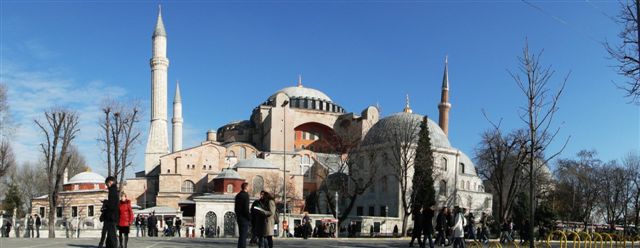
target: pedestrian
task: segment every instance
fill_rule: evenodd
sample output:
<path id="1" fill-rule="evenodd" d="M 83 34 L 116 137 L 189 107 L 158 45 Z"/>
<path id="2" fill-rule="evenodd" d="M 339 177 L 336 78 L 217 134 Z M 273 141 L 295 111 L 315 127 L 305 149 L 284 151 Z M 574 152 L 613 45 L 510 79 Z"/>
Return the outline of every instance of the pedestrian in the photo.
<path id="1" fill-rule="evenodd" d="M 107 236 L 107 225 L 103 222 L 105 221 L 105 217 L 107 210 L 107 200 L 102 200 L 102 204 L 101 209 L 100 208 L 101 213 L 99 217 L 100 222 L 102 222 L 101 235 L 101 237 L 98 246 L 100 248 L 102 248 L 104 243 Z"/>
<path id="2" fill-rule="evenodd" d="M 204 235 L 205 229 L 203 225 L 202 224 L 200 230 L 201 238 L 204 238 Z"/>
<path id="3" fill-rule="evenodd" d="M 453 235 L 452 228 L 455 223 L 454 222 L 454 214 L 451 209 L 447 209 L 446 215 L 446 223 L 447 221 L 446 230 L 446 236 L 448 240 L 447 246 L 452 245 L 453 241 Z"/>
<path id="4" fill-rule="evenodd" d="M 7 220 L 7 222 L 5 226 L 6 226 L 6 237 L 10 237 L 10 230 L 11 232 L 12 222 L 9 220 Z"/>
<path id="5" fill-rule="evenodd" d="M 36 216 L 35 221 L 36 232 L 37 238 L 40 238 L 40 232 L 39 234 L 40 227 L 42 223 L 40 216 L 38 214 L 34 215 Z"/>
<path id="6" fill-rule="evenodd" d="M 309 235 L 311 231 L 311 220 L 307 212 L 306 211 L 302 220 L 303 224 L 302 225 L 302 234 L 304 239 L 308 239 Z"/>
<path id="7" fill-rule="evenodd" d="M 116 226 L 119 221 L 119 210 L 118 191 L 115 177 L 110 176 L 106 178 L 105 183 L 108 189 L 108 197 L 106 207 L 106 211 L 104 217 L 104 224 L 106 227 L 107 234 L 106 239 L 106 248 L 116 248 L 118 244 L 116 234 Z"/>
<path id="8" fill-rule="evenodd" d="M 254 201 L 251 208 L 251 214 L 252 222 L 255 223 L 255 227 L 252 228 L 255 233 L 256 238 L 256 242 L 259 248 L 262 248 L 267 246 L 265 237 L 265 233 L 271 228 L 267 224 L 267 214 L 269 214 L 266 209 L 268 208 L 264 206 L 264 192 L 260 192 L 260 198 Z"/>
<path id="9" fill-rule="evenodd" d="M 70 238 L 69 231 L 70 227 L 70 223 L 68 221 L 66 215 L 64 218 L 63 216 L 62 224 L 65 230 L 65 232 L 66 238 Z"/>
<path id="10" fill-rule="evenodd" d="M 248 228 L 250 221 L 249 204 L 250 206 L 249 196 L 246 190 L 248 183 L 245 182 L 241 184 L 241 190 L 235 197 L 235 203 L 234 208 L 238 225 L 239 235 L 237 247 L 240 248 L 246 248 L 246 241 L 248 232 Z"/>
<path id="11" fill-rule="evenodd" d="M 148 218 L 147 217 L 148 231 L 148 236 L 151 237 L 157 237 L 157 217 L 155 216 L 155 212 L 154 210 Z"/>
<path id="12" fill-rule="evenodd" d="M 136 237 L 140 237 L 141 229 L 141 218 L 140 214 L 138 214 L 135 219 L 134 223 L 136 228 Z"/>
<path id="13" fill-rule="evenodd" d="M 489 237 L 488 218 L 487 214 L 484 212 L 482 212 L 480 222 L 481 226 L 480 239 L 483 243 L 487 244 L 489 240 Z"/>
<path id="14" fill-rule="evenodd" d="M 77 225 L 76 230 L 77 238 L 80 238 L 80 234 L 81 230 L 82 222 L 79 217 L 76 217 L 76 221 Z"/>
<path id="15" fill-rule="evenodd" d="M 176 231 L 178 235 L 178 237 L 181 237 L 181 233 L 180 235 L 182 222 L 181 219 L 178 217 L 176 217 L 175 225 Z"/>
<path id="16" fill-rule="evenodd" d="M 142 233 L 142 237 L 144 237 L 148 235 L 147 227 L 148 225 L 147 221 L 147 217 L 145 216 L 140 216 L 141 221 L 140 224 L 141 229 Z"/>
<path id="17" fill-rule="evenodd" d="M 526 219 L 525 219 L 523 224 L 520 228 L 520 236 L 521 240 L 520 243 L 521 245 L 528 241 L 529 239 L 529 231 L 528 233 L 529 221 Z"/>
<path id="18" fill-rule="evenodd" d="M 119 240 L 120 248 L 127 248 L 130 230 L 130 226 L 134 220 L 134 215 L 132 209 L 130 200 L 127 197 L 126 193 L 122 192 L 121 195 L 119 205 L 119 219 L 118 224 L 119 236 Z"/>
<path id="19" fill-rule="evenodd" d="M 216 233 L 216 237 L 219 238 L 220 236 L 220 228 L 221 227 L 217 226 L 215 231 Z"/>
<path id="20" fill-rule="evenodd" d="M 422 217 L 422 225 L 424 237 L 421 248 L 425 248 L 427 240 L 428 238 L 429 242 L 429 246 L 430 248 L 434 248 L 434 243 L 432 238 L 434 231 L 433 225 L 432 222 L 435 212 L 435 205 L 430 206 L 432 207 L 427 208 L 423 208 Z"/>
<path id="21" fill-rule="evenodd" d="M 469 213 L 467 217 L 467 225 L 466 227 L 468 235 L 468 238 L 473 240 L 474 241 L 476 240 L 475 225 L 475 218 L 473 214 L 474 213 Z"/>
<path id="22" fill-rule="evenodd" d="M 409 247 L 413 247 L 413 242 L 417 239 L 420 247 L 423 247 L 422 238 L 421 238 L 423 226 L 422 225 L 423 223 L 421 209 L 422 211 L 421 206 L 415 206 L 413 209 L 412 214 L 413 224 L 414 222 L 411 240 L 409 244 Z M 397 224 L 394 228 L 394 237 L 396 236 L 397 232 Z"/>
<path id="23" fill-rule="evenodd" d="M 446 228 L 447 224 L 446 217 L 447 207 L 443 207 L 439 213 L 436 219 L 436 230 L 438 233 L 438 235 L 435 242 L 437 246 L 438 245 L 445 246 L 446 242 Z"/>
<path id="24" fill-rule="evenodd" d="M 250 208 L 250 214 L 251 234 L 251 238 L 249 242 L 249 245 L 258 244 L 258 237 L 260 237 L 257 227 L 257 223 L 260 218 L 260 211 L 254 208 L 257 206 L 260 206 L 260 200 L 258 199 L 253 201 Z"/>
<path id="25" fill-rule="evenodd" d="M 34 238 L 34 220 L 32 216 L 30 214 L 27 221 L 27 236 L 30 238 Z"/>
<path id="26" fill-rule="evenodd" d="M 453 213 L 454 217 L 454 225 L 452 226 L 453 244 L 453 248 L 464 248 L 465 244 L 464 243 L 464 228 L 466 225 L 466 220 L 464 216 L 464 212 L 460 207 L 456 206 Z"/>
<path id="27" fill-rule="evenodd" d="M 275 226 L 276 207 L 274 199 L 269 192 L 264 192 L 263 200 L 261 202 L 265 208 L 266 212 L 265 211 L 266 221 L 266 229 L 264 234 L 268 247 L 269 248 L 273 248 L 273 237 L 275 233 L 271 227 Z"/>
<path id="28" fill-rule="evenodd" d="M 509 228 L 510 230 L 510 224 L 508 219 L 505 219 L 502 224 L 501 227 L 500 240 L 499 238 L 500 243 L 509 243 L 511 240 L 510 234 Z"/>

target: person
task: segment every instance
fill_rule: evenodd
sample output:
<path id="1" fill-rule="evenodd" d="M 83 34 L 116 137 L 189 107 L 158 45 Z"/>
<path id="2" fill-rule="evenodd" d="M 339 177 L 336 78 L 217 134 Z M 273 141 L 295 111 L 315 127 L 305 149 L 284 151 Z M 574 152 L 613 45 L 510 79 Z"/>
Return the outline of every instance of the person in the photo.
<path id="1" fill-rule="evenodd" d="M 175 225 L 176 231 L 178 235 L 178 237 L 181 237 L 181 232 L 180 234 L 182 222 L 180 218 L 178 217 L 176 217 Z"/>
<path id="2" fill-rule="evenodd" d="M 36 232 L 36 237 L 39 238 L 40 238 L 40 232 L 39 234 L 40 227 L 42 223 L 40 216 L 38 214 L 34 215 L 36 216 L 35 222 Z"/>
<path id="3" fill-rule="evenodd" d="M 155 216 L 155 212 L 154 210 L 148 218 L 147 217 L 148 231 L 148 236 L 151 237 L 157 237 L 157 217 Z"/>
<path id="4" fill-rule="evenodd" d="M 393 235 L 394 237 L 398 237 L 399 233 L 398 226 L 396 225 L 398 224 L 394 225 L 393 231 Z M 422 234 L 417 234 L 420 235 Z"/>
<path id="5" fill-rule="evenodd" d="M 488 217 L 486 213 L 484 212 L 482 212 L 480 221 L 481 227 L 480 237 L 480 241 L 486 244 L 487 244 L 489 240 L 488 235 L 489 237 L 489 229 L 487 223 L 488 225 Z"/>
<path id="6" fill-rule="evenodd" d="M 174 227 L 173 218 L 171 217 L 166 217 L 165 220 L 165 225 L 163 233 L 164 233 L 164 236 L 174 236 L 174 232 L 173 227 Z"/>
<path id="7" fill-rule="evenodd" d="M 303 222 L 302 227 L 302 235 L 304 239 L 308 239 L 309 234 L 311 231 L 311 220 L 308 214 L 308 212 L 305 212 L 302 222 Z"/>
<path id="8" fill-rule="evenodd" d="M 119 210 L 118 191 L 115 177 L 110 176 L 105 179 L 105 184 L 108 189 L 108 196 L 106 210 L 104 218 L 104 224 L 106 227 L 107 232 L 106 241 L 106 248 L 117 248 L 116 225 L 118 224 L 120 211 Z"/>
<path id="9" fill-rule="evenodd" d="M 69 232 L 70 226 L 70 224 L 66 216 L 64 218 L 63 216 L 62 224 L 64 228 L 65 232 L 66 238 L 70 238 Z"/>
<path id="10" fill-rule="evenodd" d="M 141 218 L 140 214 L 138 214 L 135 219 L 135 220 L 134 224 L 135 222 L 136 232 L 136 237 L 140 237 L 141 227 Z"/>
<path id="11" fill-rule="evenodd" d="M 147 217 L 146 216 L 142 216 L 140 217 L 141 219 L 140 225 L 142 232 L 142 237 L 144 237 L 148 235 L 147 227 L 148 225 L 147 221 Z"/>
<path id="12" fill-rule="evenodd" d="M 201 238 L 204 238 L 204 235 L 205 229 L 203 225 L 202 224 L 200 230 Z"/>
<path id="13" fill-rule="evenodd" d="M 445 235 L 447 223 L 446 218 L 447 207 L 443 207 L 439 213 L 436 219 L 436 231 L 438 232 L 438 236 L 436 238 L 436 245 L 438 245 L 445 246 L 446 242 L 446 233 Z"/>
<path id="14" fill-rule="evenodd" d="M 529 221 L 526 219 L 525 219 L 523 224 L 520 228 L 520 236 L 521 240 L 520 243 L 521 245 L 528 241 L 529 239 L 529 232 L 528 227 L 529 229 Z"/>
<path id="15" fill-rule="evenodd" d="M 34 238 L 34 220 L 32 216 L 30 214 L 29 217 L 27 221 L 27 237 L 32 238 Z"/>
<path id="16" fill-rule="evenodd" d="M 424 237 L 421 248 L 425 248 L 427 240 L 428 239 L 430 248 L 434 248 L 434 245 L 432 237 L 434 232 L 434 230 L 432 222 L 434 216 L 435 206 L 432 206 L 428 208 L 423 208 L 422 217 L 422 225 Z"/>
<path id="17" fill-rule="evenodd" d="M 77 224 L 76 225 L 76 234 L 77 234 L 76 238 L 80 238 L 80 235 L 82 222 L 79 217 L 75 217 L 77 218 L 75 220 Z"/>
<path id="18" fill-rule="evenodd" d="M 453 244 L 453 248 L 464 248 L 465 244 L 464 243 L 464 228 L 466 225 L 466 220 L 464 216 L 464 211 L 460 208 L 457 205 L 454 209 L 453 215 L 456 216 L 452 219 L 454 219 L 452 228 Z"/>
<path id="19" fill-rule="evenodd" d="M 215 231 L 216 233 L 216 237 L 219 238 L 220 236 L 220 228 L 221 227 L 217 226 Z"/>
<path id="20" fill-rule="evenodd" d="M 412 216 L 413 222 L 414 223 L 413 228 L 411 240 L 409 244 L 409 247 L 413 247 L 413 242 L 417 239 L 420 247 L 423 247 L 422 238 L 421 238 L 423 226 L 422 227 L 423 222 L 422 218 L 421 207 L 419 206 L 415 206 L 412 212 Z M 397 224 L 394 228 L 394 236 L 396 236 L 397 232 Z"/>
<path id="21" fill-rule="evenodd" d="M 265 237 L 264 239 L 265 234 L 270 227 L 267 224 L 267 215 L 266 211 L 267 207 L 264 206 L 264 192 L 260 192 L 260 198 L 256 200 L 252 203 L 251 212 L 252 223 L 254 224 L 253 230 L 255 233 L 256 238 L 256 242 L 259 248 L 265 247 Z"/>
<path id="22" fill-rule="evenodd" d="M 275 226 L 276 207 L 274 199 L 270 193 L 263 191 L 264 196 L 261 203 L 265 207 L 266 227 L 267 227 L 264 233 L 264 236 L 268 245 L 268 248 L 273 248 L 273 237 L 275 233 L 271 227 Z"/>
<path id="23" fill-rule="evenodd" d="M 127 248 L 130 230 L 130 226 L 134 220 L 134 215 L 132 209 L 130 200 L 127 197 L 126 193 L 122 192 L 121 195 L 119 205 L 119 219 L 118 224 L 119 236 L 119 240 L 120 248 Z"/>
<path id="24" fill-rule="evenodd" d="M 467 225 L 466 227 L 468 235 L 468 238 L 473 240 L 474 241 L 476 240 L 475 225 L 475 218 L 473 214 L 474 213 L 469 213 L 467 217 Z"/>
<path id="25" fill-rule="evenodd" d="M 454 222 L 454 213 L 450 210 L 452 209 L 447 208 L 447 211 L 445 216 L 446 218 L 446 223 L 447 223 L 445 227 L 446 229 L 446 237 L 448 240 L 448 242 L 446 246 L 452 245 L 453 241 L 453 237 L 452 228 L 455 223 Z"/>
<path id="26" fill-rule="evenodd" d="M 502 224 L 501 226 L 500 243 L 509 243 L 511 240 L 511 238 L 509 234 L 510 224 L 508 220 L 509 219 L 505 219 Z"/>
<path id="27" fill-rule="evenodd" d="M 10 233 L 12 225 L 12 222 L 9 220 L 7 220 L 7 222 L 5 226 L 6 228 L 6 237 L 10 237 Z"/>
<path id="28" fill-rule="evenodd" d="M 235 197 L 235 203 L 234 208 L 238 225 L 239 235 L 237 248 L 246 248 L 246 241 L 248 232 L 248 228 L 250 220 L 249 205 L 250 205 L 249 200 L 249 196 L 246 190 L 248 183 L 245 182 L 241 184 L 241 190 Z"/>
<path id="29" fill-rule="evenodd" d="M 103 222 L 102 228 L 101 231 L 101 237 L 98 246 L 100 248 L 102 248 L 106 238 L 107 231 L 107 227 L 104 222 L 105 219 L 105 215 L 107 207 L 107 200 L 102 200 L 102 204 L 101 209 L 100 208 L 101 213 L 99 217 L 100 222 Z"/>
<path id="30" fill-rule="evenodd" d="M 260 211 L 254 207 L 256 207 L 256 206 L 260 207 L 260 200 L 256 198 L 251 205 L 250 212 L 251 235 L 251 238 L 249 242 L 250 245 L 257 244 L 258 244 L 258 240 L 261 235 L 260 236 L 257 228 L 258 222 L 260 218 Z"/>

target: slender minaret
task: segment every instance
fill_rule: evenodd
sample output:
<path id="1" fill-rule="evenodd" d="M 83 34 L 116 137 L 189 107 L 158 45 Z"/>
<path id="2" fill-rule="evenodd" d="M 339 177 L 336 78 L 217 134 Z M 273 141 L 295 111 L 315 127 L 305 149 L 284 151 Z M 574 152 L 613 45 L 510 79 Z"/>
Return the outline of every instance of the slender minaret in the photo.
<path id="1" fill-rule="evenodd" d="M 172 131 L 172 152 L 174 152 L 182 150 L 182 128 L 183 124 L 182 111 L 181 95 L 180 94 L 179 82 L 176 82 L 176 88 L 173 105 Z"/>
<path id="2" fill-rule="evenodd" d="M 404 107 L 403 112 L 408 113 L 412 113 L 412 108 L 411 110 L 409 100 L 409 96 L 407 93 L 406 98 L 405 109 Z"/>
<path id="3" fill-rule="evenodd" d="M 441 101 L 438 105 L 439 113 L 439 126 L 448 137 L 449 110 L 450 112 L 451 105 L 449 101 L 449 91 L 448 68 L 448 57 L 445 57 L 445 65 L 442 86 Z"/>
<path id="4" fill-rule="evenodd" d="M 147 174 L 153 170 L 159 163 L 159 157 L 169 152 L 168 141 L 167 100 L 167 72 L 169 61 L 166 56 L 167 39 L 165 30 L 162 19 L 161 9 L 159 6 L 157 21 L 152 38 L 153 47 L 152 50 L 152 57 L 150 61 L 151 73 L 151 122 L 145 156 L 145 173 Z"/>

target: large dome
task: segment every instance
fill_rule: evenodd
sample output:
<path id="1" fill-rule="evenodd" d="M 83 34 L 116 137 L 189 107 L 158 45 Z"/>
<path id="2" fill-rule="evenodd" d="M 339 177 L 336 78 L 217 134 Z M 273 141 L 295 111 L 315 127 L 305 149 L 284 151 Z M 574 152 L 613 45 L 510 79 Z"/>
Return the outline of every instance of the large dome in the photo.
<path id="1" fill-rule="evenodd" d="M 422 120 L 423 116 L 418 114 L 403 112 L 399 112 L 379 120 L 367 133 L 363 141 L 364 145 L 382 144 L 390 141 L 392 135 L 397 134 L 399 128 L 405 128 L 409 125 L 413 125 L 413 123 L 419 124 Z M 432 145 L 436 147 L 451 148 L 448 138 L 437 124 L 429 118 L 428 123 Z M 416 128 L 414 137 L 417 138 L 413 142 L 417 143 L 418 134 L 421 128 Z"/>
<path id="2" fill-rule="evenodd" d="M 81 184 L 85 183 L 90 184 L 95 184 L 104 183 L 105 181 L 105 177 L 93 172 L 82 172 L 72 177 L 66 184 Z"/>
<path id="3" fill-rule="evenodd" d="M 330 102 L 332 102 L 331 98 L 330 98 L 324 93 L 318 90 L 310 88 L 308 88 L 300 86 L 295 86 L 291 87 L 288 87 L 280 90 L 275 93 L 271 96 L 268 99 L 273 100 L 278 93 L 282 93 L 286 94 L 289 98 L 313 98 L 322 100 Z"/>

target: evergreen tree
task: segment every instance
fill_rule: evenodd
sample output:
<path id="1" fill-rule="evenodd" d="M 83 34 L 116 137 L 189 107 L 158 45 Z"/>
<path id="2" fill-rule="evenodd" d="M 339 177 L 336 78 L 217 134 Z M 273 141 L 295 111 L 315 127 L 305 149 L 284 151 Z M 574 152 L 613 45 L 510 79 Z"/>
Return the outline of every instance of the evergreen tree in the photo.
<path id="1" fill-rule="evenodd" d="M 13 214 L 12 210 L 17 208 L 17 212 L 18 216 L 23 216 L 24 212 L 22 208 L 22 204 L 23 204 L 20 194 L 18 186 L 13 179 L 11 182 L 8 186 L 6 194 L 3 203 L 3 209 L 4 209 L 10 213 L 8 214 Z"/>
<path id="2" fill-rule="evenodd" d="M 434 159 L 431 140 L 429 135 L 428 118 L 425 116 L 420 126 L 419 139 L 416 152 L 416 156 L 414 162 L 414 175 L 412 179 L 413 187 L 413 195 L 412 193 L 413 206 L 421 206 L 428 207 L 436 204 L 436 195 L 434 185 L 433 171 L 434 165 Z"/>

